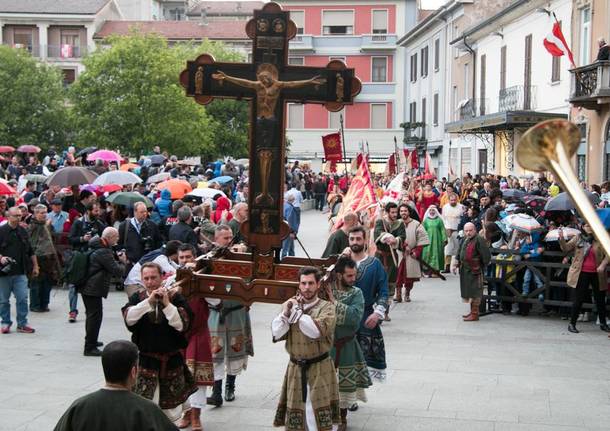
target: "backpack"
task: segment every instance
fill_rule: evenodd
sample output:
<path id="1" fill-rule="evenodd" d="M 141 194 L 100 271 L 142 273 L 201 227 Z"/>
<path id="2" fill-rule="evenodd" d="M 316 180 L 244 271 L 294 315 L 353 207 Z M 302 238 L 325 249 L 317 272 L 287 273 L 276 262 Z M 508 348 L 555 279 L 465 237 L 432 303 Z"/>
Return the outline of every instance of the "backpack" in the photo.
<path id="1" fill-rule="evenodd" d="M 80 251 L 74 250 L 66 265 L 64 272 L 64 281 L 69 284 L 73 284 L 77 289 L 85 285 L 89 277 L 88 276 L 91 256 L 95 250 Z"/>

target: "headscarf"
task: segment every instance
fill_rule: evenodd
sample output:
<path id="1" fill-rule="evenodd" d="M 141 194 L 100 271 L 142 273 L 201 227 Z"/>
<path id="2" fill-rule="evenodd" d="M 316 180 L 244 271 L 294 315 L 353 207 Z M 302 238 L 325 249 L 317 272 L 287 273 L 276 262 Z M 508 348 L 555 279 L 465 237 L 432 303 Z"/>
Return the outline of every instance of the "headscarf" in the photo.
<path id="1" fill-rule="evenodd" d="M 430 205 L 426 211 L 423 218 L 424 222 L 426 219 L 435 219 L 439 217 L 441 215 L 440 214 L 437 207 L 434 205 Z M 435 210 L 434 213 L 436 215 L 432 215 L 432 211 L 430 210 Z"/>
<path id="2" fill-rule="evenodd" d="M 233 216 L 229 211 L 231 207 L 231 203 L 228 198 L 222 196 L 217 199 L 216 204 L 216 209 L 211 218 L 213 222 L 217 224 L 221 221 L 222 217 L 222 213 L 226 210 L 228 212 L 226 220 L 227 222 L 231 220 Z"/>

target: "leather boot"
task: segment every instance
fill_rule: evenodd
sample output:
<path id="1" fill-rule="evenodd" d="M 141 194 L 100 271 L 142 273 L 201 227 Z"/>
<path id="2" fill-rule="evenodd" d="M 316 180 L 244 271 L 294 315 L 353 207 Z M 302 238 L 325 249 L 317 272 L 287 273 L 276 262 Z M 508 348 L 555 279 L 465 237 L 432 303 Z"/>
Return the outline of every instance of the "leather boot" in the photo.
<path id="1" fill-rule="evenodd" d="M 402 301 L 402 287 L 398 287 L 397 285 L 395 292 L 393 300 L 394 302 L 401 303 Z"/>
<path id="2" fill-rule="evenodd" d="M 194 431 L 203 431 L 203 428 L 200 419 L 201 409 L 199 408 L 192 408 L 191 417 L 191 430 Z"/>
<path id="3" fill-rule="evenodd" d="M 479 309 L 478 304 L 474 300 L 471 304 L 471 315 L 463 319 L 465 321 L 478 321 L 479 319 Z"/>
<path id="4" fill-rule="evenodd" d="M 222 380 L 215 380 L 214 383 L 212 395 L 211 397 L 207 397 L 207 405 L 212 405 L 216 407 L 218 407 L 222 406 L 223 402 L 222 393 Z"/>
<path id="5" fill-rule="evenodd" d="M 182 415 L 179 421 L 176 425 L 179 429 L 183 429 L 188 427 L 191 425 L 191 421 L 192 409 L 188 409 L 182 413 Z"/>
<path id="6" fill-rule="evenodd" d="M 346 431 L 347 429 L 347 414 L 348 410 L 346 409 L 340 409 L 341 421 L 341 422 L 338 426 L 337 431 Z"/>
<path id="7" fill-rule="evenodd" d="M 224 396 L 225 401 L 230 402 L 234 401 L 235 399 L 235 382 L 236 376 L 234 375 L 227 375 L 227 377 L 225 387 L 225 398 Z"/>

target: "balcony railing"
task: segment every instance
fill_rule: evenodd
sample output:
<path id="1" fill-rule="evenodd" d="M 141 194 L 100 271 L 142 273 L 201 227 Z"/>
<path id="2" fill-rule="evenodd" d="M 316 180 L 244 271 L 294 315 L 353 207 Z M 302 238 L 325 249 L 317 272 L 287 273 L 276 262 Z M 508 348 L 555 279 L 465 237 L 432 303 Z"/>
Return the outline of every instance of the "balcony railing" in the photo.
<path id="1" fill-rule="evenodd" d="M 34 57 L 40 57 L 41 49 L 41 45 L 33 44 L 25 45 L 27 44 L 12 44 L 2 43 L 5 45 L 11 46 L 16 49 L 22 49 L 26 50 Z"/>
<path id="2" fill-rule="evenodd" d="M 534 110 L 536 107 L 536 86 L 528 86 L 516 85 L 500 90 L 499 95 L 499 100 L 498 111 L 501 112 L 527 110 Z"/>
<path id="3" fill-rule="evenodd" d="M 485 115 L 489 113 L 489 99 L 469 99 L 462 104 L 458 109 L 459 115 L 459 120 L 463 120 Z"/>
<path id="4" fill-rule="evenodd" d="M 396 46 L 397 38 L 395 34 L 377 33 L 373 34 L 362 34 L 362 49 L 365 50 L 394 49 Z"/>
<path id="5" fill-rule="evenodd" d="M 48 45 L 47 54 L 49 58 L 58 58 L 62 59 L 79 58 L 83 57 L 87 52 L 87 46 L 71 45 Z"/>
<path id="6" fill-rule="evenodd" d="M 597 62 L 581 67 L 576 68 L 571 70 L 571 92 L 570 101 L 573 105 L 584 107 L 588 109 L 595 109 L 599 107 L 598 105 L 604 103 L 610 103 L 607 98 L 610 98 L 610 61 L 597 61 Z"/>

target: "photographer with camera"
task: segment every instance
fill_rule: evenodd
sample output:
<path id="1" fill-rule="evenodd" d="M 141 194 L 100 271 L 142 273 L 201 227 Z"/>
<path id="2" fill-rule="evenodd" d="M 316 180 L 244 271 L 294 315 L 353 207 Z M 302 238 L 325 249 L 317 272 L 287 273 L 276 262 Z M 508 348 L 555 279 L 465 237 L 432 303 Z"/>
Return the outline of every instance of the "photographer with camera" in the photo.
<path id="1" fill-rule="evenodd" d="M 73 249 L 79 251 L 87 251 L 89 242 L 93 237 L 101 234 L 106 226 L 100 219 L 100 207 L 98 202 L 92 200 L 86 204 L 84 215 L 74 221 L 71 227 L 68 240 Z M 78 296 L 74 285 L 69 285 L 69 322 L 74 323 L 78 314 L 77 304 Z M 84 199 L 90 199 L 90 196 Z"/>
<path id="2" fill-rule="evenodd" d="M 162 243 L 162 239 L 158 229 L 155 223 L 148 219 L 148 211 L 145 203 L 141 202 L 136 202 L 133 208 L 133 217 L 125 220 L 119 225 L 119 244 L 126 250 L 126 254 L 131 266 L 135 265 L 145 254 L 160 247 Z"/>
<path id="3" fill-rule="evenodd" d="M 107 298 L 111 277 L 120 277 L 124 275 L 127 258 L 125 253 L 118 253 L 116 260 L 111 248 L 118 243 L 119 235 L 117 229 L 108 227 L 103 230 L 101 237 L 95 237 L 89 241 L 89 247 L 93 251 L 90 256 L 86 283 L 80 290 L 86 311 L 86 330 L 84 356 L 101 356 L 101 351 L 97 348 L 103 345 L 97 341 L 102 321 L 103 313 L 102 298 Z"/>
<path id="4" fill-rule="evenodd" d="M 28 307 L 28 280 L 27 275 L 31 273 L 31 277 L 37 277 L 39 273 L 38 262 L 30 243 L 30 239 L 26 230 L 20 225 L 21 213 L 18 207 L 13 207 L 8 210 L 8 222 L 0 227 L 0 311 L 1 323 L 0 330 L 2 334 L 9 334 L 12 323 L 10 316 L 10 296 L 12 292 L 16 299 L 17 321 L 17 332 L 26 333 L 35 333 L 34 329 L 29 326 L 27 321 Z"/>

